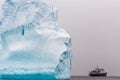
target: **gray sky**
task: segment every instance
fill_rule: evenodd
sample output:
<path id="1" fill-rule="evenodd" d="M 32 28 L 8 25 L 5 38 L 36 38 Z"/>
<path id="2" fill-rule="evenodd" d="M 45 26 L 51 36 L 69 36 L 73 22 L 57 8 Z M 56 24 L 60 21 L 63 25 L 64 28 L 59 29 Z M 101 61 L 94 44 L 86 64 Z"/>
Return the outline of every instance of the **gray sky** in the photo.
<path id="1" fill-rule="evenodd" d="M 93 69 L 94 67 L 99 66 L 105 68 L 108 73 L 108 75 L 116 76 L 120 76 L 120 62 L 119 64 L 120 56 L 120 0 L 53 0 L 55 6 L 58 8 L 59 12 L 59 20 L 61 27 L 63 27 L 71 35 L 73 44 L 73 63 L 72 71 L 72 75 L 81 75 L 83 76 L 88 75 L 89 71 Z"/>

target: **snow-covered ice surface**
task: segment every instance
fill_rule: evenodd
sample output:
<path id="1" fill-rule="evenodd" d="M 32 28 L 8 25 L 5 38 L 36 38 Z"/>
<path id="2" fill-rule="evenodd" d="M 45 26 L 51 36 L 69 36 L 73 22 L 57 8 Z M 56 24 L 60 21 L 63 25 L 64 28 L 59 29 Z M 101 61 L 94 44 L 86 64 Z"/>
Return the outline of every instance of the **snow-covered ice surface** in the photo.
<path id="1" fill-rule="evenodd" d="M 40 80 L 61 80 L 68 79 L 70 78 L 71 60 L 71 39 L 69 35 L 62 29 L 59 27 L 57 13 L 57 9 L 51 5 L 44 2 L 45 1 L 39 0 L 4 0 L 4 4 L 2 4 L 2 9 L 0 15 L 0 78 L 3 79 L 23 80 L 23 79 L 27 80 L 31 80 L 35 79 Z"/>

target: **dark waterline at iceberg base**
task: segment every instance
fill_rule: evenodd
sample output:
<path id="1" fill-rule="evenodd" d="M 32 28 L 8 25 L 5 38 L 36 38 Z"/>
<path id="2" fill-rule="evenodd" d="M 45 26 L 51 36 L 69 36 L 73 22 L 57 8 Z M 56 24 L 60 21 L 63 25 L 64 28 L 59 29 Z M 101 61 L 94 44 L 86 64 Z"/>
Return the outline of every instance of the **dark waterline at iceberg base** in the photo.
<path id="1" fill-rule="evenodd" d="M 49 73 L 51 74 L 11 74 L 13 75 L 8 74 L 4 74 L 0 75 L 0 80 L 71 80 L 69 79 L 57 79 L 53 73 Z"/>

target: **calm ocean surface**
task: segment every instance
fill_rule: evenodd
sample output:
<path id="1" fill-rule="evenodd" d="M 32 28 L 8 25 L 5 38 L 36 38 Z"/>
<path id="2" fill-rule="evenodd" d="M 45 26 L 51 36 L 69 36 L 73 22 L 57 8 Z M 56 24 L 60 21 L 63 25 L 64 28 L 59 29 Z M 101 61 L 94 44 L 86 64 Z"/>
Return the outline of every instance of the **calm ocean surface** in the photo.
<path id="1" fill-rule="evenodd" d="M 120 80 L 120 77 L 71 77 L 71 79 L 69 80 Z"/>

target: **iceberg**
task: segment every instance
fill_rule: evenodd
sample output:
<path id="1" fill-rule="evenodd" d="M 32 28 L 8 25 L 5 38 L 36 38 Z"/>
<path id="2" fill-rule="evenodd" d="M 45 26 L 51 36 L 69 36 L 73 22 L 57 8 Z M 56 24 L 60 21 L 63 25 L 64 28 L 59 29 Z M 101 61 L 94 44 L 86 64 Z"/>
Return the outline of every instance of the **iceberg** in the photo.
<path id="1" fill-rule="evenodd" d="M 59 27 L 58 18 L 57 14 L 58 12 L 56 8 L 50 4 L 48 4 L 41 0 L 4 0 L 4 2 L 2 5 L 2 9 L 0 15 L 0 79 L 17 80 L 68 80 L 70 79 L 71 61 L 72 54 L 71 53 L 72 48 L 71 47 L 71 40 L 70 36 L 66 32 L 66 31 Z"/>

